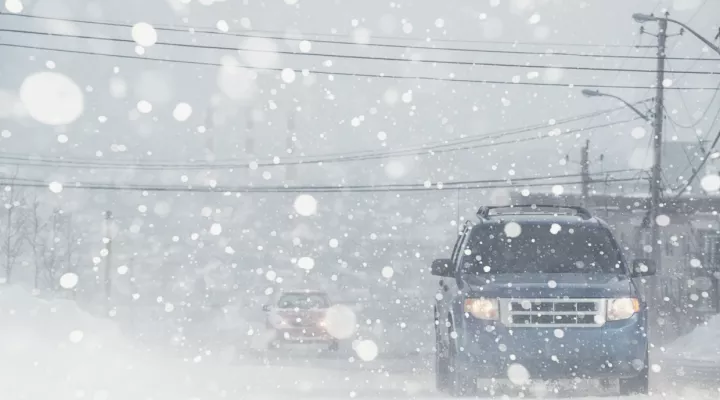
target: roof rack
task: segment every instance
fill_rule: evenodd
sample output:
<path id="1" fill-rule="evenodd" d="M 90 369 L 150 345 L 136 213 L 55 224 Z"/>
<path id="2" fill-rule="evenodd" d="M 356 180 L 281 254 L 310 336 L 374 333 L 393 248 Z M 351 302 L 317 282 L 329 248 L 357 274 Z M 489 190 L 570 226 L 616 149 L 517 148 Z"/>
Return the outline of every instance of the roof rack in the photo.
<path id="1" fill-rule="evenodd" d="M 479 208 L 476 214 L 479 219 L 486 219 L 491 216 L 491 212 L 494 215 L 530 214 L 546 213 L 578 216 L 586 220 L 592 218 L 592 214 L 585 208 L 577 206 L 551 205 L 531 204 L 529 205 L 488 206 L 483 206 Z"/>

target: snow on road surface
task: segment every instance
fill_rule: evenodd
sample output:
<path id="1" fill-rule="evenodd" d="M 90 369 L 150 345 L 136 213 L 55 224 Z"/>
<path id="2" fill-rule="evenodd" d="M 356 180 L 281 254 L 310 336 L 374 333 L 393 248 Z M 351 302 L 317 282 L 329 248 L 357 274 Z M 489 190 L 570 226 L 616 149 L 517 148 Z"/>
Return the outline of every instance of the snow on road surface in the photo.
<path id="1" fill-rule="evenodd" d="M 390 374 L 326 369 L 319 370 L 303 366 L 224 365 L 218 362 L 205 361 L 201 355 L 184 360 L 164 356 L 158 352 L 141 349 L 123 337 L 116 324 L 108 320 L 95 318 L 81 310 L 71 300 L 40 300 L 18 287 L 0 287 L 0 399 L 63 400 L 67 399 L 124 400 L 152 399 L 157 400 L 251 398 L 292 398 L 302 395 L 329 395 L 347 398 L 353 394 L 388 391 L 399 393 L 414 392 L 413 385 Z"/>
<path id="2" fill-rule="evenodd" d="M 124 337 L 114 322 L 96 318 L 79 309 L 73 301 L 40 299 L 19 288 L 6 286 L 0 289 L 0 398 L 11 400 L 68 400 L 72 399 L 111 400 L 181 400 L 319 398 L 328 399 L 400 399 L 445 398 L 432 390 L 433 379 L 429 368 L 417 376 L 395 371 L 400 368 L 340 368 L 342 359 L 324 366 L 319 362 L 315 368 L 312 359 L 305 363 L 240 365 L 223 363 L 210 357 L 199 356 L 183 359 L 166 356 L 161 352 L 142 349 Z M 650 399 L 679 399 L 687 397 L 677 395 L 656 396 Z M 690 397 L 701 400 L 705 393 L 693 392 Z M 403 360 L 395 360 L 394 364 L 401 364 Z"/>
<path id="3" fill-rule="evenodd" d="M 720 316 L 715 316 L 706 323 L 694 329 L 691 333 L 680 338 L 670 345 L 667 352 L 669 356 L 679 358 L 690 360 L 715 362 L 720 363 Z"/>

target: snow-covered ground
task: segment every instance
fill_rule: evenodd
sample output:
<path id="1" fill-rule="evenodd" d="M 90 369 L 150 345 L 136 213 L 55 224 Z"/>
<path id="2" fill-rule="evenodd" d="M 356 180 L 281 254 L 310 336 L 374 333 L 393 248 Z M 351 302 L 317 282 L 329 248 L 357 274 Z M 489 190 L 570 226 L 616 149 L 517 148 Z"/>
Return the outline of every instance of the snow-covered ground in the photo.
<path id="1" fill-rule="evenodd" d="M 0 398 L 11 400 L 68 400 L 72 399 L 111 400 L 169 400 L 319 398 L 338 399 L 443 398 L 433 390 L 432 370 L 428 363 L 411 359 L 377 360 L 366 364 L 343 357 L 321 357 L 311 352 L 297 352 L 290 355 L 268 353 L 266 363 L 260 357 L 238 361 L 227 353 L 189 354 L 185 357 L 171 356 L 161 351 L 144 349 L 124 337 L 114 322 L 93 317 L 78 308 L 73 301 L 40 299 L 17 287 L 3 286 L 0 292 Z M 654 399 L 714 398 L 706 392 L 686 392 L 686 395 L 651 396 Z"/>
<path id="2" fill-rule="evenodd" d="M 661 374 L 663 382 L 681 387 L 690 385 L 694 387 L 700 387 L 720 393 L 720 316 L 715 316 L 704 324 L 696 328 L 688 334 L 677 339 L 659 354 L 662 370 Z"/>
<path id="3" fill-rule="evenodd" d="M 675 358 L 706 362 L 715 362 L 720 363 L 720 316 L 715 316 L 704 324 L 698 327 L 689 334 L 682 337 L 677 340 L 668 347 L 668 356 Z"/>
<path id="4" fill-rule="evenodd" d="M 61 400 L 68 399 L 119 400 L 151 399 L 156 400 L 248 398 L 289 398 L 303 395 L 347 397 L 364 393 L 377 395 L 387 391 L 397 394 L 427 391 L 427 379 L 412 380 L 405 377 L 366 368 L 337 368 L 337 364 L 324 368 L 309 368 L 298 361 L 268 365 L 256 363 L 238 365 L 208 354 L 191 356 L 185 359 L 172 357 L 157 351 L 143 350 L 124 338 L 113 322 L 92 317 L 81 310 L 70 300 L 45 300 L 37 298 L 17 287 L 1 287 L 0 295 L 0 399 L 14 399 Z"/>

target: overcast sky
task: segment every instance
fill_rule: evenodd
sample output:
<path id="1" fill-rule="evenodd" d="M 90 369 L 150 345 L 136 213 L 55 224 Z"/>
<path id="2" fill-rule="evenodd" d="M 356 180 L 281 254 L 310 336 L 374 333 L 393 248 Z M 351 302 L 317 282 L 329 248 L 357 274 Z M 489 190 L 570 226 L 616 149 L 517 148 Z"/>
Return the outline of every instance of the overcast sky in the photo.
<path id="1" fill-rule="evenodd" d="M 114 1 L 24 0 L 22 14 L 134 25 L 143 22 L 154 26 L 229 32 L 246 36 L 156 30 L 158 43 L 140 48 L 132 41 L 147 39 L 146 35 L 133 36 L 130 27 L 75 23 L 0 14 L 1 29 L 106 37 L 125 41 L 107 41 L 11 32 L 0 32 L 0 43 L 136 57 L 122 58 L 0 46 L 0 152 L 77 160 L 184 163 L 194 160 L 235 163 L 241 168 L 208 171 L 64 168 L 54 164 L 20 166 L 19 176 L 43 181 L 166 184 L 272 185 L 293 184 L 367 184 L 445 182 L 453 180 L 544 176 L 579 172 L 577 164 L 562 165 L 565 155 L 579 162 L 581 144 L 590 139 L 592 161 L 605 154 L 605 162 L 592 162 L 591 171 L 649 167 L 651 127 L 642 121 L 620 123 L 636 116 L 628 109 L 560 125 L 562 119 L 620 106 L 615 100 L 583 97 L 577 85 L 638 86 L 633 89 L 602 89 L 632 102 L 654 97 L 654 73 L 574 70 L 570 67 L 654 70 L 655 59 L 576 57 L 506 52 L 565 53 L 652 57 L 656 49 L 631 46 L 655 44 L 655 37 L 640 34 L 631 14 L 669 11 L 672 17 L 686 22 L 711 40 L 717 32 L 720 2 L 697 0 L 577 0 L 377 1 L 283 0 L 264 1 L 134 0 Z M 202 207 L 215 207 L 212 218 L 248 223 L 274 212 L 286 219 L 296 195 L 249 195 L 240 200 L 209 195 L 186 196 L 66 190 L 58 195 L 48 193 L 47 201 L 75 212 L 88 211 L 96 220 L 91 229 L 100 230 L 101 210 L 112 209 L 125 223 L 120 227 L 141 242 L 151 236 L 157 253 L 172 236 L 211 228 L 201 213 Z M 532 130 L 495 141 L 523 139 L 520 143 L 500 145 L 485 140 L 482 147 L 414 157 L 388 157 L 361 161 L 300 166 L 290 180 L 284 167 L 264 166 L 247 171 L 252 162 L 280 162 L 301 155 L 322 156 L 348 152 L 397 150 L 472 135 L 483 135 L 531 126 Z M 717 106 L 704 114 L 716 90 L 667 90 L 667 108 L 674 120 L 685 126 L 704 116 L 695 128 L 673 128 L 668 120 L 665 140 L 696 141 L 697 135 L 706 136 Z M 418 210 L 398 204 L 403 213 L 423 212 L 427 221 L 442 223 L 450 233 L 457 211 L 453 195 L 408 194 L 427 203 Z M 715 57 L 690 33 L 668 39 L 668 57 Z M 362 208 L 356 197 L 320 196 L 318 208 L 330 216 Z M 718 87 L 717 76 L 668 73 L 669 87 Z M 342 58 L 333 55 L 531 65 L 539 67 L 477 66 Z M 668 70 L 715 71 L 719 62 L 670 60 Z M 471 209 L 488 200 L 488 196 L 469 192 L 460 200 Z M 536 136 L 611 124 L 618 124 L 553 138 L 529 140 Z M 375 44 L 491 50 L 482 52 L 372 46 Z M 229 65 L 224 67 L 136 59 L 144 57 Z M 501 84 L 418 80 L 414 77 L 506 82 Z M 353 77 L 342 74 L 394 75 L 409 79 Z M 299 53 L 237 52 L 237 47 Z M 5 10 L 18 11 L 18 0 L 7 0 Z M 197 45 L 206 48 L 167 46 L 161 42 Z M 148 217 L 138 215 L 138 206 L 148 206 Z M 519 85 L 511 82 L 556 84 L 560 86 Z M 647 23 L 647 32 L 656 33 L 657 24 Z M 278 70 L 288 68 L 296 73 L 284 76 Z M 252 71 L 237 69 L 235 65 L 254 66 Z M 281 39 L 257 39 L 247 35 L 277 37 Z M 2 172 L 14 174 L 12 162 Z M 154 214 L 165 219 L 151 223 Z"/>
<path id="2" fill-rule="evenodd" d="M 215 50 L 154 45 L 144 50 L 147 57 L 236 63 L 297 70 L 297 79 L 285 85 L 277 72 L 259 72 L 258 78 L 218 71 L 218 67 L 173 64 L 22 49 L 1 48 L 5 62 L 1 67 L 3 99 L 13 98 L 25 78 L 34 73 L 49 70 L 47 63 L 53 61 L 53 71 L 68 75 L 84 92 L 84 110 L 77 120 L 65 126 L 51 127 L 26 118 L 4 118 L 2 125 L 14 134 L 0 143 L 3 151 L 106 160 L 134 158 L 182 162 L 194 159 L 247 159 L 247 136 L 254 138 L 257 159 L 285 158 L 288 140 L 287 119 L 293 116 L 298 152 L 315 155 L 362 150 L 385 150 L 539 124 L 619 105 L 612 100 L 582 98 L 578 88 L 500 85 L 315 75 L 301 77 L 300 68 L 323 71 L 484 80 L 584 84 L 648 86 L 654 83 L 654 74 L 428 64 Z M 653 59 L 594 58 L 416 50 L 316 43 L 314 39 L 503 50 L 652 56 L 655 49 L 624 47 L 633 44 L 653 45 L 654 37 L 638 35 L 639 26 L 631 18 L 631 13 L 669 10 L 674 18 L 685 21 L 710 38 L 714 37 L 720 3 L 699 0 L 633 1 L 488 0 L 443 2 L 267 1 L 154 0 L 100 1 L 25 1 L 25 14 L 103 21 L 216 29 L 219 20 L 227 22 L 230 31 L 306 38 L 313 53 L 544 65 L 654 69 Z M 368 179 L 367 170 L 378 180 L 474 178 L 507 172 L 515 162 L 521 169 L 554 166 L 567 153 L 577 159 L 584 135 L 456 152 L 417 160 L 403 159 L 388 171 L 386 160 L 302 168 L 305 184 L 344 176 L 355 181 Z M 619 169 L 644 165 L 642 161 L 627 165 L 634 148 L 646 150 L 650 134 L 635 140 L 629 134 L 639 121 L 592 131 L 594 157 L 603 152 Z M 2 42 L 136 56 L 135 44 L 3 32 Z M 1 16 L 5 28 L 132 39 L 129 28 L 91 25 Z M 261 40 L 230 36 L 159 31 L 159 40 L 234 48 L 243 47 L 299 51 L 300 41 Z M 667 106 L 676 120 L 687 125 L 704 110 L 714 91 L 667 92 Z M 669 39 L 669 57 L 710 56 L 699 41 L 688 34 Z M 716 87 L 714 76 L 669 74 L 673 87 Z M 619 111 L 609 120 L 603 116 L 559 127 L 575 129 L 633 118 L 631 111 Z M 632 102 L 653 96 L 650 89 L 606 89 Z M 669 69 L 713 70 L 717 62 L 671 61 Z M 182 124 L 171 113 L 179 102 L 188 102 L 194 113 Z M 695 140 L 693 128 L 668 132 L 668 139 L 675 134 L 682 140 Z M 141 115 L 136 106 L 142 99 L 152 104 L 152 112 Z M 104 171 L 92 179 L 118 179 L 120 172 Z M 282 183 L 282 169 L 274 168 L 270 184 Z M 256 120 L 250 133 L 245 131 L 248 114 Z M 209 133 L 198 133 L 198 126 L 214 127 Z M 67 135 L 67 143 L 58 143 L 58 134 Z M 651 23 L 645 27 L 652 33 L 657 27 Z M 707 129 L 710 123 L 700 123 L 697 128 Z M 264 182 L 259 169 L 254 178 Z M 70 171 L 55 171 L 65 177 Z"/>

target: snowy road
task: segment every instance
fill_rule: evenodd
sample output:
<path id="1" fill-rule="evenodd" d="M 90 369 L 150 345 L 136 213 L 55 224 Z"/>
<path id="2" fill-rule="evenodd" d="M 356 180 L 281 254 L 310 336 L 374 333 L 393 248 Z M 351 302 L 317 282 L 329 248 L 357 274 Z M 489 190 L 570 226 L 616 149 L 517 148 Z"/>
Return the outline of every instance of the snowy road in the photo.
<path id="1" fill-rule="evenodd" d="M 128 341 L 111 321 L 95 318 L 80 310 L 70 301 L 37 299 L 20 289 L 4 287 L 0 292 L 0 371 L 0 398 L 12 400 L 190 400 L 257 399 L 436 399 L 448 397 L 435 391 L 431 355 L 396 357 L 381 356 L 369 362 L 351 359 L 352 353 L 346 350 L 336 354 L 321 354 L 303 351 L 246 353 L 243 358 L 231 351 L 190 352 L 184 355 L 172 354 L 156 349 L 140 349 L 137 343 Z M 672 376 L 654 375 L 657 393 L 651 399 L 718 399 L 715 386 L 703 390 L 693 390 L 669 385 L 675 380 Z M 589 393 L 548 393 L 544 397 L 580 398 Z"/>

